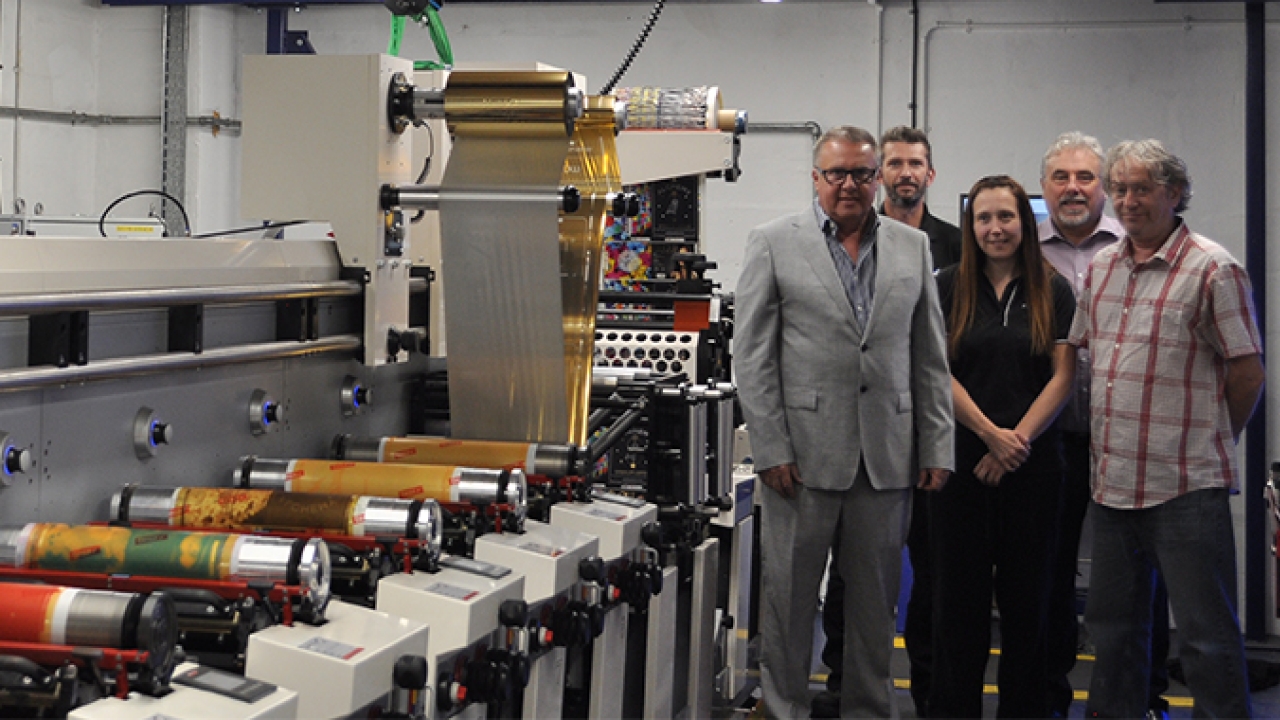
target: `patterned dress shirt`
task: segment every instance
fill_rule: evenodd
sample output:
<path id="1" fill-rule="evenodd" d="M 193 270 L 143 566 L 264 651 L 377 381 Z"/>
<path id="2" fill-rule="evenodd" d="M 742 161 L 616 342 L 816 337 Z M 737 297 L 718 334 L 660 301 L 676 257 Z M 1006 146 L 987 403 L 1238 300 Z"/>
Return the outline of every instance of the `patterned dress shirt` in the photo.
<path id="1" fill-rule="evenodd" d="M 1198 489 L 1235 487 L 1237 475 L 1235 446 L 1224 389 L 1226 360 L 1263 352 L 1246 271 L 1223 247 L 1189 230 L 1180 218 L 1176 229 L 1150 259 L 1135 264 L 1129 237 L 1100 251 L 1093 260 L 1082 291 L 1068 342 L 1090 349 L 1093 358 L 1091 431 L 1095 468 L 1092 498 L 1101 505 L 1123 509 L 1149 508 Z"/>

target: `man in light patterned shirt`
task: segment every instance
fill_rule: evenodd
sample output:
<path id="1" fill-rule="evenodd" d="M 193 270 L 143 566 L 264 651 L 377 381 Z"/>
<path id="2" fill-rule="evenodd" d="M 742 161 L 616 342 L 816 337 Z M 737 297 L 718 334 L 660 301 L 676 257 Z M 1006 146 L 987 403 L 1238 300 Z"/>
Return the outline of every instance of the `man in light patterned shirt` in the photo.
<path id="1" fill-rule="evenodd" d="M 1093 567 L 1086 622 L 1098 652 L 1087 704 L 1093 717 L 1140 717 L 1146 711 L 1153 569 L 1163 573 L 1178 626 L 1182 664 L 1199 713 L 1211 717 L 1251 717 L 1245 660 L 1236 613 L 1236 559 L 1228 495 L 1237 485 L 1235 442 L 1256 405 L 1263 384 L 1262 345 L 1254 315 L 1250 285 L 1244 269 L 1223 247 L 1191 231 L 1180 217 L 1192 194 L 1185 163 L 1154 140 L 1124 141 L 1109 151 L 1103 178 L 1126 237 L 1098 253 L 1090 267 L 1068 341 L 1092 353 L 1091 432 L 1094 463 L 1091 515 L 1094 519 Z"/>

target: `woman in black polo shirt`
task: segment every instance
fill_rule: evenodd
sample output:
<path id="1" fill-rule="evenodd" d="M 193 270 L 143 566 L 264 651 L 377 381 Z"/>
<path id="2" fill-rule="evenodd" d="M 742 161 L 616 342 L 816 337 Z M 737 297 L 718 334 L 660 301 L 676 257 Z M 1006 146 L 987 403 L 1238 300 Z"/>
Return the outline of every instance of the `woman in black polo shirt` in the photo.
<path id="1" fill-rule="evenodd" d="M 941 271 L 937 277 L 943 313 L 946 317 L 956 420 L 956 473 L 944 489 L 930 498 L 934 579 L 934 677 L 928 712 L 933 717 L 981 717 L 983 685 L 991 638 L 991 601 L 993 590 L 1000 615 L 1001 654 L 998 673 L 1000 717 L 1044 717 L 1047 711 L 1045 680 L 1045 619 L 1062 471 L 1060 440 L 1053 422 L 1069 397 L 1074 371 L 1074 349 L 1065 342 L 1075 307 L 1071 286 L 1042 259 L 1033 212 L 1023 187 L 1005 175 L 981 178 L 971 189 L 964 217 L 961 263 Z"/>

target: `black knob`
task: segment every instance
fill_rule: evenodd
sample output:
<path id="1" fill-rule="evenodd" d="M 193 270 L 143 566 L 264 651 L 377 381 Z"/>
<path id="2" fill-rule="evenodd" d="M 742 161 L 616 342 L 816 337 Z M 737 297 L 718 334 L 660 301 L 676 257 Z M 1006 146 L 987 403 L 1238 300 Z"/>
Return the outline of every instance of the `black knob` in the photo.
<path id="1" fill-rule="evenodd" d="M 353 399 L 354 397 L 356 407 L 363 405 L 367 405 L 371 403 L 371 390 L 365 386 L 361 385 L 357 385 L 353 392 Z"/>
<path id="2" fill-rule="evenodd" d="M 400 202 L 400 196 L 399 189 L 393 185 L 385 184 L 381 186 L 379 193 L 379 204 L 381 209 L 386 210 L 392 210 L 399 206 Z M 393 102 L 394 98 L 389 97 L 389 102 Z"/>
<path id="3" fill-rule="evenodd" d="M 562 196 L 562 212 L 569 214 L 574 213 L 579 209 L 581 202 L 581 195 L 578 189 L 571 185 L 563 188 L 561 192 Z"/>
<path id="4" fill-rule="evenodd" d="M 528 606 L 526 601 L 522 600 L 506 600 L 501 605 L 499 611 L 499 621 L 502 626 L 507 627 L 524 627 L 528 621 Z"/>
<path id="5" fill-rule="evenodd" d="M 32 465 L 32 456 L 29 450 L 24 448 L 8 447 L 4 454 L 4 467 L 7 472 L 11 474 L 18 473 L 25 473 L 29 471 Z"/>
<path id="6" fill-rule="evenodd" d="M 641 528 L 641 538 L 646 545 L 653 548 L 660 548 L 664 543 L 664 532 L 661 524 L 657 522 L 650 522 Z"/>
<path id="7" fill-rule="evenodd" d="M 425 687 L 427 680 L 428 666 L 424 657 L 417 655 L 402 655 L 396 662 L 393 668 L 393 681 L 397 687 L 413 690 Z"/>
<path id="8" fill-rule="evenodd" d="M 600 557 L 584 558 L 579 563 L 579 576 L 584 581 L 590 582 L 603 583 L 605 576 L 605 570 L 603 561 Z"/>
<path id="9" fill-rule="evenodd" d="M 268 423 L 273 422 L 279 422 L 281 413 L 280 415 L 279 403 L 272 401 L 264 403 L 263 408 L 263 417 Z"/>
<path id="10" fill-rule="evenodd" d="M 173 432 L 170 424 L 157 421 L 152 423 L 150 431 L 150 437 L 153 445 L 169 444 L 173 438 Z"/>

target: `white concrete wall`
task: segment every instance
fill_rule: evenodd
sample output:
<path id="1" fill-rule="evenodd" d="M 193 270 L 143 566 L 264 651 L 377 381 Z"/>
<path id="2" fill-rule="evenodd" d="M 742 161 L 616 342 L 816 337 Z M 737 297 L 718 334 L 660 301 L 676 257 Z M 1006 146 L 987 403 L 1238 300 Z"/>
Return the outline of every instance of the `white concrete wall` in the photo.
<path id="1" fill-rule="evenodd" d="M 1155 4 L 1149 0 L 920 0 L 918 121 L 933 137 L 938 174 L 930 205 L 941 217 L 956 218 L 958 196 L 980 175 L 1006 171 L 1036 190 L 1041 153 L 1059 131 L 1080 128 L 1107 143 L 1127 138 L 1157 136 L 1188 161 L 1196 193 L 1187 221 L 1244 259 L 1244 31 L 1242 3 Z M 728 106 L 748 109 L 752 121 L 861 125 L 876 132 L 911 120 L 912 21 L 909 2 L 692 2 L 672 0 L 622 85 L 720 85 Z M 88 0 L 0 0 L 0 105 L 122 114 L 159 114 L 162 10 L 106 8 Z M 118 194 L 159 183 L 159 128 L 88 128 L 0 118 L 0 208 L 8 209 L 14 196 L 44 204 L 47 213 L 96 215 Z M 647 2 L 545 3 L 450 3 L 443 12 L 457 61 L 542 61 L 584 73 L 594 93 L 614 71 L 651 9 Z M 740 183 L 710 182 L 706 200 L 706 250 L 722 266 L 718 276 L 730 290 L 735 284 L 747 229 L 809 201 L 809 147 L 806 135 L 747 135 Z M 265 12 L 226 5 L 192 9 L 189 114 L 238 117 L 239 56 L 265 51 Z M 243 225 L 238 208 L 239 141 L 232 135 L 190 130 L 187 203 L 198 232 Z M 390 16 L 380 5 L 356 7 L 312 7 L 289 15 L 291 29 L 305 29 L 321 53 L 372 53 L 386 50 Z M 1270 125 L 1280 128 L 1280 9 L 1268 7 Z M 435 58 L 425 31 L 410 26 L 403 47 L 405 57 Z M 1268 226 L 1280 229 L 1280 182 L 1269 188 Z M 1280 291 L 1268 299 L 1271 338 L 1280 338 Z M 1280 428 L 1280 393 L 1271 393 L 1266 403 L 1270 426 Z M 1280 168 L 1280 136 L 1273 129 L 1268 161 Z M 1273 362 L 1271 387 L 1280 387 L 1280 366 Z M 1271 441 L 1267 456 L 1280 458 L 1280 442 Z"/>

